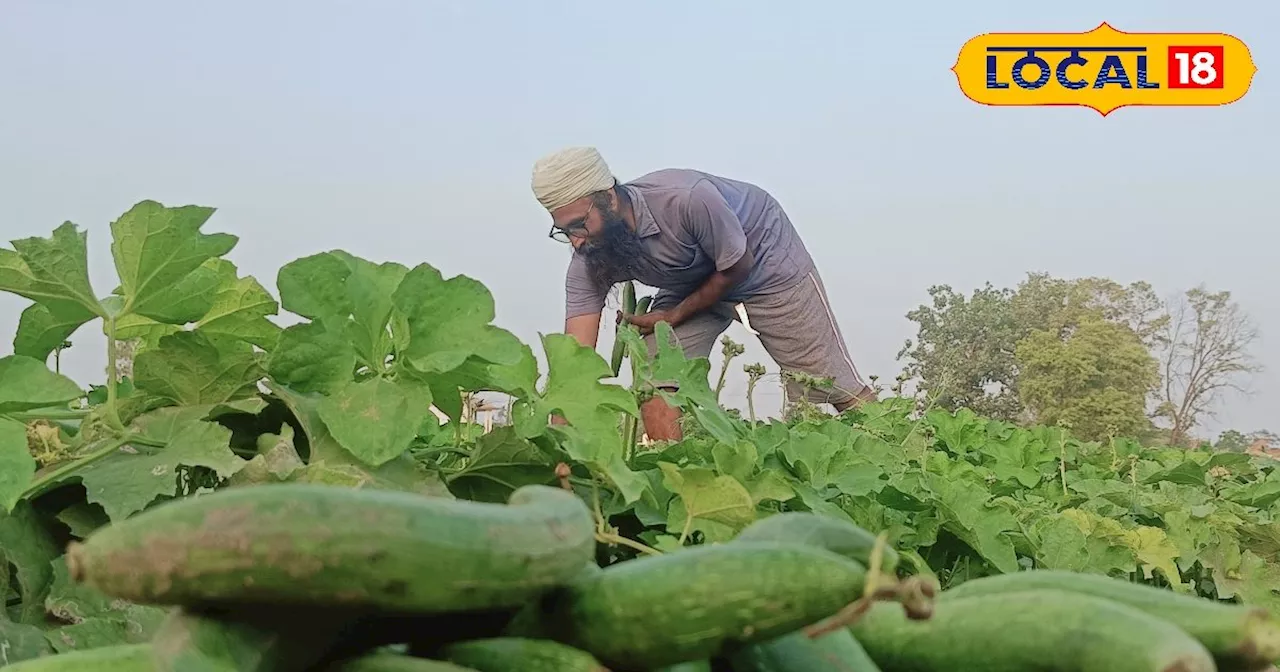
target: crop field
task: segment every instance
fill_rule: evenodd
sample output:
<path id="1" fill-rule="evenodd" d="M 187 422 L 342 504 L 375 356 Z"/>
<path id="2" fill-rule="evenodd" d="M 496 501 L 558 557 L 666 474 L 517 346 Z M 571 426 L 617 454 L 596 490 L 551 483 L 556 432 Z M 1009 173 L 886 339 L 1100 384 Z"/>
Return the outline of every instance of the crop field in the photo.
<path id="1" fill-rule="evenodd" d="M 631 384 L 616 384 L 609 360 L 561 333 L 527 344 L 494 323 L 494 299 L 482 283 L 466 276 L 444 277 L 434 266 L 382 263 L 334 250 L 286 262 L 272 281 L 245 276 L 226 258 L 239 238 L 206 229 L 214 209 L 143 201 L 106 227 L 64 225 L 0 249 L 0 290 L 30 299 L 0 372 L 0 668 L 140 670 L 1037 670 L 1183 671 L 1262 670 L 1280 658 L 1280 470 L 1274 460 L 1245 454 L 1144 446 L 1130 440 L 1080 441 L 1056 426 L 1026 428 L 896 395 L 835 417 L 808 408 L 775 420 L 723 409 L 713 380 L 742 352 L 727 343 L 723 363 L 686 359 L 660 323 L 655 357 L 631 327 L 618 332 Z M 55 355 L 81 327 L 103 329 L 112 372 L 128 343 L 132 375 L 108 374 L 87 389 L 56 371 Z M 684 409 L 684 440 L 647 446 L 636 439 L 640 404 L 657 394 Z M 512 397 L 510 422 L 490 429 L 462 421 L 464 395 L 492 391 Z M 87 265 L 89 245 L 110 245 L 118 285 L 91 287 Z M 285 311 L 303 319 L 284 329 L 270 319 Z M 657 391 L 656 380 L 679 380 L 679 392 Z"/>

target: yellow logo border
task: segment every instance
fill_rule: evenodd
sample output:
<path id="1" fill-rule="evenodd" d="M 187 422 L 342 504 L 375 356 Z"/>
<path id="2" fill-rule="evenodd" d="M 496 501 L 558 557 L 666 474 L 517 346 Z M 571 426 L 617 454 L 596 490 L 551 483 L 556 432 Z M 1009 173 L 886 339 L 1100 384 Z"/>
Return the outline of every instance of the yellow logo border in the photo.
<path id="1" fill-rule="evenodd" d="M 1030 32 L 995 31 L 979 34 L 967 39 L 957 52 L 955 61 L 949 69 L 955 77 L 962 94 L 972 102 L 989 107 L 1084 107 L 1095 110 L 1104 118 L 1119 109 L 1133 107 L 1220 107 L 1232 104 L 1243 98 L 1251 89 L 1253 80 L 1259 69 L 1247 43 L 1231 33 L 1217 32 L 1205 32 L 1123 31 L 1112 26 L 1105 20 L 1093 29 L 1081 32 L 1059 31 Z M 1141 103 L 1123 103 L 1104 109 L 1091 104 L 1075 102 L 1053 103 L 993 103 L 976 100 L 965 88 L 965 83 L 957 69 L 960 65 L 966 49 L 974 42 L 993 36 L 1052 35 L 1075 36 L 1085 36 L 1108 32 L 1129 36 L 1153 35 L 1164 36 L 1186 35 L 1191 36 L 1220 36 L 1238 42 L 1249 57 L 1247 83 L 1237 96 L 1229 100 L 1206 103 L 1171 103 L 1163 104 Z"/>

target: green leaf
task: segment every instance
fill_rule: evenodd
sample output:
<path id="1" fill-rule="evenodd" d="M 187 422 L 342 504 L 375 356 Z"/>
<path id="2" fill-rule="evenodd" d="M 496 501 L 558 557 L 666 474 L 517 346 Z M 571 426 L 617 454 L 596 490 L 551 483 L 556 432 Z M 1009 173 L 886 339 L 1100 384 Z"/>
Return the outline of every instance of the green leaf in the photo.
<path id="1" fill-rule="evenodd" d="M 165 336 L 183 331 L 181 326 L 170 324 L 164 324 L 137 314 L 129 314 L 117 317 L 114 324 L 115 330 L 115 338 L 120 341 L 136 341 L 135 352 L 135 357 L 145 351 L 158 348 L 160 340 Z M 109 335 L 109 324 L 103 323 L 103 335 Z"/>
<path id="2" fill-rule="evenodd" d="M 706 431 L 719 441 L 730 444 L 745 436 L 743 424 L 728 414 L 719 404 L 716 394 L 709 384 L 710 361 L 706 358 L 687 359 L 676 341 L 673 329 L 667 322 L 659 322 L 655 328 L 656 354 L 650 361 L 648 357 L 648 347 L 634 329 L 620 329 L 618 335 L 627 345 L 627 351 L 636 372 L 636 382 L 639 387 L 655 391 L 673 405 L 679 406 L 692 414 Z M 659 389 L 659 385 L 669 385 L 673 383 L 679 387 L 675 392 Z"/>
<path id="3" fill-rule="evenodd" d="M 30 357 L 42 362 L 84 324 L 95 317 L 93 312 L 77 303 L 69 302 L 55 302 L 50 304 L 34 303 L 22 312 L 13 342 L 14 354 Z"/>
<path id="4" fill-rule="evenodd" d="M 925 413 L 925 419 L 935 430 L 938 437 L 951 453 L 957 455 L 964 455 L 981 447 L 986 441 L 986 423 L 971 410 L 963 408 L 953 414 L 944 410 L 934 408 Z"/>
<path id="5" fill-rule="evenodd" d="M 700 530 L 715 540 L 726 540 L 755 520 L 755 501 L 745 487 L 732 476 L 716 475 L 713 470 L 703 467 L 682 467 L 662 461 L 659 466 L 663 474 L 665 487 L 677 496 L 670 502 L 668 532 L 686 537 L 694 530 Z"/>
<path id="6" fill-rule="evenodd" d="M 26 427 L 23 423 L 8 418 L 0 417 L 0 505 L 5 513 L 12 511 L 36 472 L 36 462 L 28 450 Z"/>
<path id="7" fill-rule="evenodd" d="M 318 394 L 301 393 L 269 380 L 265 386 L 287 406 L 302 428 L 309 448 L 306 467 L 298 471 L 292 478 L 297 481 L 340 484 L 349 487 L 366 487 L 413 492 L 431 496 L 453 497 L 436 473 L 426 470 L 406 453 L 373 469 L 361 465 L 333 436 L 317 410 L 325 398 Z"/>
<path id="8" fill-rule="evenodd" d="M 394 305 L 392 296 L 410 270 L 406 266 L 392 262 L 376 264 L 340 251 L 331 253 L 346 262 L 351 272 L 345 281 L 345 290 L 351 301 L 352 320 L 346 326 L 346 336 L 365 365 L 374 370 L 381 370 L 392 349 L 392 341 L 388 326 Z"/>
<path id="9" fill-rule="evenodd" d="M 0 358 L 0 414 L 10 413 L 63 405 L 82 396 L 84 392 L 74 381 L 51 370 L 42 361 L 21 355 L 12 355 Z"/>
<path id="10" fill-rule="evenodd" d="M 581 345 L 574 337 L 564 334 L 549 334 L 541 337 L 549 368 L 545 390 L 518 401 L 512 411 L 516 433 L 523 438 L 533 438 L 551 432 L 561 437 L 563 448 L 570 458 L 604 473 L 620 491 L 628 504 L 636 501 L 647 486 L 647 482 L 623 462 L 623 448 L 619 425 L 619 412 L 639 417 L 639 410 L 633 395 L 624 388 L 599 382 L 613 376 L 609 364 L 592 348 Z M 547 423 L 553 414 L 562 417 L 569 425 L 551 427 Z"/>
<path id="11" fill-rule="evenodd" d="M 478 440 L 461 470 L 451 475 L 448 479 L 450 490 L 461 499 L 505 504 L 513 491 L 522 486 L 533 484 L 553 485 L 556 481 L 555 462 L 534 444 L 517 436 L 513 427 L 496 427 Z"/>
<path id="12" fill-rule="evenodd" d="M 347 292 L 345 284 L 351 272 L 350 266 L 341 258 L 334 254 L 326 252 L 298 259 L 283 266 L 277 274 L 277 283 L 282 308 L 311 320 L 335 322 L 334 328 L 342 328 L 353 309 L 353 302 Z"/>
<path id="13" fill-rule="evenodd" d="M 22 661 L 35 659 L 50 655 L 54 652 L 46 638 L 43 630 L 33 625 L 10 622 L 0 617 L 0 668 L 18 663 Z"/>
<path id="14" fill-rule="evenodd" d="M 376 377 L 358 383 L 352 382 L 339 389 L 319 403 L 317 411 L 334 437 L 347 451 L 366 464 L 377 467 L 403 454 L 417 434 L 418 429 L 430 414 L 431 392 L 427 387 L 412 382 L 392 381 Z"/>
<path id="15" fill-rule="evenodd" d="M 134 363 L 135 384 L 138 388 L 151 394 L 181 404 L 192 405 L 221 403 L 241 395 L 263 376 L 257 356 L 248 344 L 223 338 L 212 338 L 198 330 L 174 333 L 162 338 L 158 348 L 138 354 Z"/>
<path id="16" fill-rule="evenodd" d="M 793 429 L 790 434 L 790 440 L 779 446 L 779 452 L 796 476 L 818 490 L 825 488 L 830 483 L 829 464 L 839 450 L 839 446 L 823 433 Z"/>
<path id="17" fill-rule="evenodd" d="M 50 238 L 31 237 L 12 241 L 14 250 L 0 249 L 0 291 L 7 291 L 59 309 L 60 314 L 70 314 L 76 311 L 64 304 L 74 304 L 96 315 L 105 316 L 105 312 L 99 303 L 90 284 L 87 260 L 87 235 L 70 222 L 66 222 L 54 230 Z"/>
<path id="18" fill-rule="evenodd" d="M 57 520 L 67 526 L 71 536 L 78 539 L 84 539 L 92 532 L 110 522 L 104 511 L 100 506 L 83 501 L 77 501 L 56 513 Z"/>
<path id="19" fill-rule="evenodd" d="M 421 264 L 407 273 L 393 297 L 396 308 L 406 316 L 410 334 L 408 347 L 402 354 L 421 373 L 444 373 L 460 367 L 469 357 L 477 357 L 494 364 L 517 365 L 522 360 L 521 343 L 513 334 L 490 324 L 495 317 L 493 297 L 481 282 L 466 276 L 458 276 L 445 280 L 438 270 L 428 264 Z"/>
<path id="20" fill-rule="evenodd" d="M 60 558 L 53 562 L 53 579 L 44 605 L 48 615 L 66 625 L 48 632 L 48 638 L 58 652 L 77 650 L 120 644 L 146 643 L 150 640 L 168 613 L 167 609 L 115 599 L 91 587 L 71 581 L 65 562 Z"/>
<path id="21" fill-rule="evenodd" d="M 975 483 L 945 479 L 930 474 L 929 485 L 935 494 L 938 510 L 947 520 L 945 527 L 975 550 L 1001 572 L 1013 572 L 1019 569 L 1010 533 L 1021 530 L 1018 522 L 1008 510 L 991 503 L 990 493 Z"/>
<path id="22" fill-rule="evenodd" d="M 755 445 L 745 440 L 740 440 L 730 444 L 718 443 L 711 449 L 716 469 L 719 473 L 730 476 L 744 483 L 750 480 L 757 467 L 758 457 Z"/>
<path id="23" fill-rule="evenodd" d="M 149 321 L 153 324 L 182 325 L 195 321 L 208 312 L 213 305 L 216 291 L 221 280 L 216 265 L 221 259 L 214 258 L 208 260 L 169 286 L 155 289 L 143 306 L 144 312 L 132 312 L 127 315 L 136 316 Z"/>
<path id="24" fill-rule="evenodd" d="M 1143 483 L 1148 484 L 1164 481 L 1186 485 L 1205 486 L 1208 469 L 1206 465 L 1199 464 L 1190 460 L 1186 460 L 1177 465 L 1170 468 L 1158 471 L 1143 479 Z"/>
<path id="25" fill-rule="evenodd" d="M 126 307 L 125 312 L 131 312 L 162 322 L 178 317 L 172 314 L 174 309 L 172 288 L 211 259 L 225 255 L 233 249 L 239 240 L 236 236 L 224 233 L 206 234 L 200 230 L 215 210 L 207 207 L 193 206 L 166 207 L 154 201 L 145 200 L 138 203 L 111 224 L 113 239 L 111 248 Z"/>
<path id="26" fill-rule="evenodd" d="M 1067 510 L 1038 520 L 1033 528 L 1033 534 L 1039 538 L 1038 561 L 1044 568 L 1086 572 L 1113 576 L 1125 574 L 1136 570 L 1136 559 L 1133 551 L 1124 545 L 1124 531 L 1115 521 L 1099 519 L 1079 510 Z M 1111 529 L 1101 526 L 1098 522 L 1111 523 Z"/>
<path id="27" fill-rule="evenodd" d="M 19 614 L 20 620 L 25 623 L 39 624 L 44 616 L 44 600 L 48 593 L 53 574 L 51 564 L 59 552 L 53 538 L 30 503 L 23 500 L 10 513 L 0 513 L 0 562 L 6 560 L 15 567 L 19 593 L 22 599 Z"/>
<path id="28" fill-rule="evenodd" d="M 267 363 L 267 371 L 274 380 L 302 393 L 320 392 L 330 393 L 349 383 L 352 379 L 356 363 L 356 354 L 344 337 L 321 322 L 313 322 L 289 326 L 283 331 Z"/>
<path id="29" fill-rule="evenodd" d="M 1034 488 L 1042 478 L 1039 465 L 1055 461 L 1056 456 L 1031 433 L 1024 431 L 1013 431 L 1009 436 L 999 440 L 988 441 L 979 448 L 980 452 L 990 457 L 992 471 L 1001 481 L 1016 480 L 1025 488 Z"/>
<path id="30" fill-rule="evenodd" d="M 116 320 L 116 337 L 121 340 L 142 339 L 145 349 L 156 348 L 162 337 L 179 331 L 182 325 L 191 322 L 201 332 L 214 338 L 243 341 L 269 351 L 274 347 L 281 329 L 266 318 L 277 313 L 278 305 L 271 296 L 253 277 L 239 277 L 235 265 L 226 259 L 214 258 L 207 261 L 177 284 L 152 301 L 154 312 L 162 313 L 166 319 L 162 322 L 136 314 L 123 315 Z"/>
<path id="31" fill-rule="evenodd" d="M 252 276 L 239 277 L 235 265 L 224 259 L 213 259 L 205 265 L 214 269 L 218 281 L 209 308 L 201 314 L 196 322 L 196 327 L 205 334 L 242 340 L 268 351 L 274 347 L 282 329 L 266 318 L 278 313 L 278 304 L 266 289 Z"/>
<path id="32" fill-rule="evenodd" d="M 751 494 L 753 500 L 757 505 L 765 501 L 787 502 L 796 496 L 795 490 L 783 475 L 771 469 L 765 469 L 744 483 Z"/>
<path id="33" fill-rule="evenodd" d="M 164 447 L 126 445 L 113 454 L 76 471 L 85 489 L 87 501 L 101 505 L 108 517 L 115 522 L 142 510 L 160 497 L 171 497 L 178 493 L 178 466 L 203 467 L 213 470 L 219 478 L 230 478 L 247 463 L 230 450 L 231 431 L 221 425 L 200 419 L 205 409 L 199 408 L 165 407 L 138 417 L 132 428 L 148 441 L 159 443 Z"/>

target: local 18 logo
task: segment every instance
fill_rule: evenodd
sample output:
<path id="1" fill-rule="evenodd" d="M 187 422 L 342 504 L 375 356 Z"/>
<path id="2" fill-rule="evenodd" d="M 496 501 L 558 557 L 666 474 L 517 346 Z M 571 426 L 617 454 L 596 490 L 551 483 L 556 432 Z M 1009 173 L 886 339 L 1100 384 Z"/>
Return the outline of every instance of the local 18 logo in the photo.
<path id="1" fill-rule="evenodd" d="M 1222 33 L 1131 33 L 1118 31 L 1104 22 L 1091 31 L 1080 33 L 987 33 L 973 38 L 963 45 L 952 69 L 965 96 L 978 103 L 993 106 L 1082 106 L 1092 108 L 1105 116 L 1118 108 L 1130 106 L 1219 106 L 1233 103 L 1245 95 L 1257 70 L 1247 46 L 1238 38 Z"/>

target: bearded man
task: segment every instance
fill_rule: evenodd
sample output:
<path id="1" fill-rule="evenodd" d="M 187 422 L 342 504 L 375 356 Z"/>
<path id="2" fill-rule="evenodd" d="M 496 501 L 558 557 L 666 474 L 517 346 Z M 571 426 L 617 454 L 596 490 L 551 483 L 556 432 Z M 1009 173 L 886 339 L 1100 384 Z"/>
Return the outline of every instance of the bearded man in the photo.
<path id="1" fill-rule="evenodd" d="M 718 337 L 745 307 L 746 319 L 768 353 L 782 369 L 834 379 L 832 390 L 810 390 L 810 401 L 830 404 L 840 411 L 876 397 L 852 362 L 813 260 L 780 204 L 767 192 L 755 185 L 689 169 L 662 169 L 620 184 L 595 147 L 570 147 L 536 160 L 532 173 L 532 192 L 552 217 L 551 238 L 574 247 L 566 275 L 565 332 L 588 347 L 596 347 L 607 294 L 614 284 L 632 279 L 659 289 L 647 314 L 626 319 L 644 335 L 651 354 L 657 351 L 653 327 L 662 320 L 670 324 L 686 358 L 708 357 Z M 679 411 L 655 396 L 641 408 L 645 431 L 652 440 L 680 440 Z M 802 393 L 798 385 L 788 381 L 788 396 L 795 399 Z"/>

